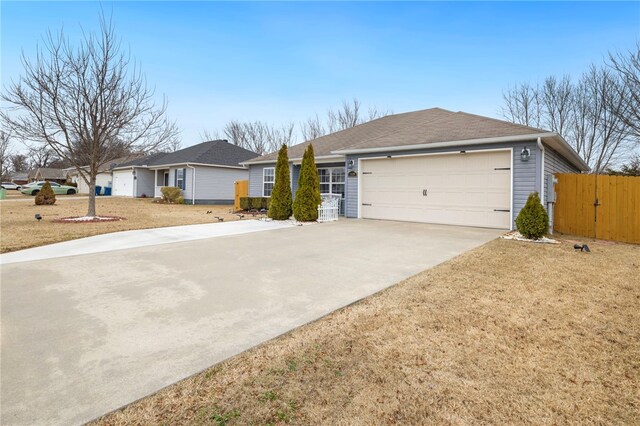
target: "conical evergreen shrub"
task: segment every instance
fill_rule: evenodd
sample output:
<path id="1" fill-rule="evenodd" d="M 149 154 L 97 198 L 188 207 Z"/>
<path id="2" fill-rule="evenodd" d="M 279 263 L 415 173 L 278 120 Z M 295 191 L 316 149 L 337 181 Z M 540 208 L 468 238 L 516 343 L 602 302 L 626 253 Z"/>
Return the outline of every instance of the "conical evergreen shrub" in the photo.
<path id="1" fill-rule="evenodd" d="M 304 222 L 309 221 L 314 221 L 318 219 L 318 212 L 317 208 L 321 201 L 319 179 L 315 163 L 314 152 L 312 145 L 310 144 L 305 151 L 303 156 L 296 194 L 293 204 L 293 213 L 296 220 Z"/>
<path id="2" fill-rule="evenodd" d="M 56 197 L 54 192 L 49 182 L 46 182 L 41 188 L 37 194 L 35 198 L 35 205 L 53 205 L 56 201 Z"/>
<path id="3" fill-rule="evenodd" d="M 288 151 L 287 146 L 283 144 L 279 151 L 275 171 L 275 180 L 270 202 L 268 213 L 269 217 L 275 220 L 285 220 L 289 219 L 292 213 L 292 199 L 290 173 L 288 161 Z"/>
<path id="4" fill-rule="evenodd" d="M 548 232 L 549 224 L 549 218 L 547 213 L 541 203 L 538 193 L 536 192 L 530 194 L 525 205 L 516 218 L 516 229 L 526 238 L 537 240 Z"/>

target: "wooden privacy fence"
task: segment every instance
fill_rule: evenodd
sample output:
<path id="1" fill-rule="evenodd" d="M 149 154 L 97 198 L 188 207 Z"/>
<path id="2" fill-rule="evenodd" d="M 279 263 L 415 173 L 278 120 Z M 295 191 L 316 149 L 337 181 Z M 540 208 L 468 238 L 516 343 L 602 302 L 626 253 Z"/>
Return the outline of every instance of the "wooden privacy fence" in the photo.
<path id="1" fill-rule="evenodd" d="M 248 180 L 243 180 L 234 182 L 235 188 L 234 211 L 237 211 L 241 210 L 240 203 L 240 197 L 248 197 Z"/>
<path id="2" fill-rule="evenodd" d="M 571 174 L 557 174 L 556 195 L 556 202 L 554 208 L 554 230 L 559 232 L 587 237 L 631 243 L 640 244 L 640 177 L 599 175 Z"/>

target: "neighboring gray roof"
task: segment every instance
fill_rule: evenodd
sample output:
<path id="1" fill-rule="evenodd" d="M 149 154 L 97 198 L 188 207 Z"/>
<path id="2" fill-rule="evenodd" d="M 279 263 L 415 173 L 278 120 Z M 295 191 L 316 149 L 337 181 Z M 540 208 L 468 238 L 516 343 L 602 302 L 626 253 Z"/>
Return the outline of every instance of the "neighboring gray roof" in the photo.
<path id="1" fill-rule="evenodd" d="M 14 180 L 27 180 L 28 178 L 29 172 L 14 172 L 12 173 L 11 174 L 11 179 Z"/>
<path id="2" fill-rule="evenodd" d="M 50 168 L 46 168 L 43 167 L 33 170 L 29 173 L 29 178 L 36 177 L 39 173 L 41 179 L 66 179 L 67 174 L 64 169 Z"/>
<path id="3" fill-rule="evenodd" d="M 163 153 L 155 154 L 117 165 L 115 168 L 138 166 L 158 166 L 174 164 L 194 163 L 227 166 L 239 167 L 241 162 L 256 157 L 256 153 L 230 143 L 225 140 L 214 140 L 195 145 L 170 153 Z"/>
<path id="4" fill-rule="evenodd" d="M 300 159 L 309 143 L 313 144 L 315 157 L 332 155 L 334 151 L 362 148 L 379 148 L 456 141 L 542 133 L 547 131 L 539 129 L 463 112 L 454 112 L 438 108 L 433 108 L 412 112 L 390 115 L 290 147 L 289 152 L 289 159 Z M 245 163 L 277 160 L 277 152 L 251 159 Z"/>

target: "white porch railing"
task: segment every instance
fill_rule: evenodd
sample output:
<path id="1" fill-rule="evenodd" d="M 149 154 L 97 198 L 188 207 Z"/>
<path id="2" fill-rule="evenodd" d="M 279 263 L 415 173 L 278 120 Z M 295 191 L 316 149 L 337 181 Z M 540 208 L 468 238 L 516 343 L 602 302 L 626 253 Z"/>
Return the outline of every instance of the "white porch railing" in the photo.
<path id="1" fill-rule="evenodd" d="M 156 186 L 154 192 L 154 198 L 161 198 L 162 196 L 161 190 L 163 186 Z"/>
<path id="2" fill-rule="evenodd" d="M 322 195 L 322 201 L 318 208 L 318 222 L 337 221 L 339 216 L 340 204 L 341 195 L 326 195 Z"/>

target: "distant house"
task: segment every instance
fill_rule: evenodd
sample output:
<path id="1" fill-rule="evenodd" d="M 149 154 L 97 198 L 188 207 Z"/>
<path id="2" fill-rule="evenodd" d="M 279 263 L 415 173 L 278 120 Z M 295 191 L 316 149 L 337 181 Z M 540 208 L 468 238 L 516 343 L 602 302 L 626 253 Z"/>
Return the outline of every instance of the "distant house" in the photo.
<path id="1" fill-rule="evenodd" d="M 113 168 L 113 195 L 136 197 L 161 197 L 161 187 L 166 186 L 173 186 L 181 189 L 186 202 L 192 204 L 233 204 L 235 192 L 234 181 L 248 179 L 248 169 L 238 163 L 257 157 L 256 153 L 229 143 L 225 140 L 216 140 L 202 143 L 182 149 L 172 153 L 156 154 L 119 164 Z"/>
<path id="2" fill-rule="evenodd" d="M 30 171 L 28 175 L 28 182 L 41 181 L 47 181 L 56 182 L 62 184 L 66 181 L 67 177 L 67 173 L 64 169 L 50 168 L 45 168 L 41 167 Z"/>
<path id="3" fill-rule="evenodd" d="M 142 157 L 139 155 L 130 155 L 132 156 L 121 157 L 113 160 L 102 165 L 98 168 L 98 173 L 96 176 L 96 186 L 105 187 L 112 187 L 112 183 L 113 179 L 112 174 L 112 169 L 118 165 Z M 77 184 L 78 193 L 83 194 L 89 194 L 89 186 L 82 177 L 76 168 L 70 168 L 64 169 L 69 179 L 73 182 Z M 84 166 L 82 169 L 88 172 L 90 166 Z"/>
<path id="4" fill-rule="evenodd" d="M 29 172 L 25 171 L 23 172 L 15 172 L 11 173 L 11 182 L 12 182 L 18 185 L 23 185 L 28 183 L 29 182 L 28 175 L 29 177 Z"/>

